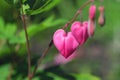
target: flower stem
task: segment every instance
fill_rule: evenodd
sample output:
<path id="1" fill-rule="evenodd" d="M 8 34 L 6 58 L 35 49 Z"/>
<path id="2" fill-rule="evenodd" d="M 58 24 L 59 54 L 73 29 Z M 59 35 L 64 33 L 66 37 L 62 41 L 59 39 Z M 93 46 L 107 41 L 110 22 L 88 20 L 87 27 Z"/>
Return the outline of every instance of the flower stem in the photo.
<path id="1" fill-rule="evenodd" d="M 28 79 L 31 80 L 32 80 L 31 75 L 31 58 L 30 54 L 31 56 L 30 52 L 30 48 L 28 36 L 27 29 L 26 21 L 25 16 L 23 9 L 22 2 L 21 5 L 21 10 L 22 8 L 21 12 L 22 10 L 22 15 L 21 16 L 24 29 L 25 33 L 26 41 L 27 52 L 28 58 Z"/>
<path id="2" fill-rule="evenodd" d="M 88 0 L 85 4 L 84 3 L 76 13 L 72 19 L 64 25 L 62 29 L 64 29 L 65 30 L 69 25 L 73 23 L 81 12 L 83 8 L 84 8 L 89 4 L 95 0 Z M 46 55 L 53 44 L 53 40 L 51 39 L 48 46 L 44 51 L 41 57 L 39 58 L 37 63 L 35 67 L 34 68 L 34 72 L 33 70 L 32 77 L 33 77 L 37 70 L 38 66 L 40 66 L 41 63 L 45 56 Z"/>
<path id="3" fill-rule="evenodd" d="M 39 59 L 36 65 L 32 74 L 32 78 L 36 72 L 38 67 L 41 63 L 45 56 L 46 55 L 53 44 L 53 40 L 52 39 L 49 43 L 49 45 L 44 51 L 42 55 Z"/>
<path id="4" fill-rule="evenodd" d="M 89 0 L 81 6 L 77 11 L 72 19 L 63 26 L 64 31 L 69 25 L 73 23 L 80 14 L 83 9 L 89 4 L 95 0 Z"/>

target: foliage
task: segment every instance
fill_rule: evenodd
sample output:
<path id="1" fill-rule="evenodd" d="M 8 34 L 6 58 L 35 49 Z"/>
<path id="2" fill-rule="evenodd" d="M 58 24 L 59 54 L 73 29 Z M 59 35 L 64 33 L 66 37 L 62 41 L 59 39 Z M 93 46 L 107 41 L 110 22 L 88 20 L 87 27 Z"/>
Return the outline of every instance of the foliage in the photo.
<path id="1" fill-rule="evenodd" d="M 76 76 L 76 80 L 101 80 L 101 79 L 88 73 L 81 73 L 76 75 L 74 76 Z"/>
<path id="2" fill-rule="evenodd" d="M 61 0 L 47 0 L 49 1 L 45 1 L 46 2 L 42 5 L 43 6 L 37 9 L 33 10 L 32 9 L 29 13 L 31 14 L 29 15 L 33 15 L 44 12 L 45 11 L 47 11 L 51 9 L 58 4 Z M 33 5 L 35 6 L 39 3 L 44 1 L 41 0 L 42 1 L 36 0 L 35 4 Z"/>
<path id="3" fill-rule="evenodd" d="M 88 40 L 85 46 L 84 51 L 80 51 L 80 56 L 82 56 L 83 57 L 79 57 L 78 62 L 75 63 L 75 62 L 67 64 L 61 68 L 61 65 L 56 67 L 52 66 L 39 71 L 37 73 L 33 79 L 34 80 L 71 80 L 69 79 L 78 80 L 103 80 L 101 79 L 108 80 L 118 80 L 120 79 L 119 74 L 120 76 L 119 53 L 119 47 L 117 52 L 114 55 L 113 48 L 113 47 L 119 45 L 119 41 L 118 40 L 117 45 L 113 45 L 113 43 L 114 37 L 116 42 L 116 37 L 117 35 L 119 39 L 119 27 L 120 23 L 119 22 L 120 20 L 118 16 L 119 15 L 118 11 L 120 11 L 120 4 L 119 6 L 120 1 L 118 0 L 104 0 L 105 12 L 106 23 L 104 27 L 101 27 L 97 24 L 96 25 L 96 29 L 94 37 Z M 22 4 L 24 11 L 25 15 L 28 15 L 28 20 L 29 20 L 27 29 L 29 37 L 30 42 L 31 40 L 32 64 L 32 69 L 35 64 L 35 63 L 38 58 L 42 53 L 42 51 L 46 46 L 51 38 L 53 33 L 56 29 L 60 28 L 69 20 L 73 17 L 76 11 L 85 1 L 83 0 L 22 0 Z M 25 34 L 23 29 L 23 25 L 21 22 L 20 12 L 21 8 L 21 4 L 20 0 L 0 0 L 0 71 L 1 75 L 0 76 L 0 80 L 6 80 L 9 74 L 10 69 L 10 65 L 13 61 L 14 56 L 15 58 L 14 68 L 12 76 L 12 80 L 27 80 L 27 61 L 26 50 L 25 43 L 26 45 Z M 54 57 L 54 53 L 58 53 L 53 47 L 50 51 L 44 62 L 48 63 L 52 61 Z M 88 20 L 88 10 L 89 6 L 87 6 L 82 12 L 83 20 Z M 91 72 L 86 72 L 86 74 L 83 67 L 83 72 L 79 71 L 80 68 L 85 66 L 84 65 L 88 67 L 89 68 Z M 95 1 L 96 5 L 98 6 L 100 5 L 99 1 Z M 97 10 L 96 18 L 98 18 L 99 14 Z M 101 50 L 100 55 L 99 53 L 99 49 Z M 78 16 L 77 20 L 80 20 Z M 82 50 L 81 47 L 78 49 Z M 67 72 L 66 67 L 66 65 L 68 70 Z M 83 52 L 87 54 L 82 54 Z"/>
<path id="4" fill-rule="evenodd" d="M 0 73 L 3 73 L 0 75 L 0 79 L 3 80 L 4 80 L 8 77 L 10 64 L 7 64 L 0 66 Z"/>

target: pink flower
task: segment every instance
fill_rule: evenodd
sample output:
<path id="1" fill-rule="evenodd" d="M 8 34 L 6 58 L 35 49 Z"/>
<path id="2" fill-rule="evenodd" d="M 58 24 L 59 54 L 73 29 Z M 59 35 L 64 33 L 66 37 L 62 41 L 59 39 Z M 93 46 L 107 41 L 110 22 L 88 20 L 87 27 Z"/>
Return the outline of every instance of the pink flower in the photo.
<path id="1" fill-rule="evenodd" d="M 78 43 L 74 37 L 71 32 L 66 33 L 63 29 L 59 29 L 54 33 L 53 38 L 53 40 L 54 44 L 60 53 L 66 58 L 67 58 L 75 51 L 78 46 Z"/>
<path id="2" fill-rule="evenodd" d="M 105 22 L 104 11 L 104 6 L 99 6 L 99 10 L 100 14 L 98 19 L 98 23 L 100 26 L 104 26 Z"/>
<path id="3" fill-rule="evenodd" d="M 95 5 L 91 5 L 89 9 L 89 18 L 93 20 L 94 20 L 96 12 L 96 6 Z"/>
<path id="4" fill-rule="evenodd" d="M 79 43 L 81 45 L 83 45 L 86 41 L 88 38 L 88 31 L 87 33 L 88 22 L 86 21 L 82 23 L 78 21 L 77 21 L 73 23 L 71 29 L 72 33 L 76 39 Z"/>
<path id="5" fill-rule="evenodd" d="M 88 31 L 88 36 L 91 37 L 94 35 L 96 25 L 95 27 L 95 21 L 94 20 L 90 20 L 89 18 L 88 24 L 88 28 L 87 31 L 88 29 L 87 33 Z"/>
<path id="6" fill-rule="evenodd" d="M 94 35 L 95 27 L 95 18 L 96 10 L 96 6 L 95 5 L 91 5 L 89 9 L 89 16 L 88 27 L 87 31 L 88 29 L 88 36 L 91 37 Z"/>

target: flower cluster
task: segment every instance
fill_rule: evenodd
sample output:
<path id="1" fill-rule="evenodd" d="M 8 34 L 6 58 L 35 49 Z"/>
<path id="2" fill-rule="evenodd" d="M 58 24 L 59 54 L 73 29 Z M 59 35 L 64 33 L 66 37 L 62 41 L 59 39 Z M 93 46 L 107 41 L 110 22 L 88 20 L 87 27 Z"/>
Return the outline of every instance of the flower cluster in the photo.
<path id="1" fill-rule="evenodd" d="M 67 58 L 76 50 L 79 45 L 83 45 L 87 40 L 88 38 L 93 36 L 94 35 L 95 27 L 95 21 L 96 9 L 96 5 L 92 4 L 89 9 L 89 17 L 88 21 L 82 21 L 84 22 L 77 21 L 73 22 L 71 26 L 70 32 L 66 32 L 62 29 L 58 29 L 54 34 L 53 36 L 53 40 L 54 44 L 60 53 L 66 58 Z M 98 24 L 102 26 L 104 25 L 104 7 L 102 6 L 99 7 L 100 15 L 98 20 Z"/>

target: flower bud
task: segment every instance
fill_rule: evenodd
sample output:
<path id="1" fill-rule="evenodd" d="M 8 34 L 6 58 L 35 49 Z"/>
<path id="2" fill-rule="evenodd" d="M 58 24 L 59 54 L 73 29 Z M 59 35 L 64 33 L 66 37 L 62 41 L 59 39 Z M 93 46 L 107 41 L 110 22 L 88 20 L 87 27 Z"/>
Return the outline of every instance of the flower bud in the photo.
<path id="1" fill-rule="evenodd" d="M 98 18 L 98 23 L 100 26 L 104 26 L 105 22 L 104 11 L 104 6 L 100 6 L 99 9 L 100 14 Z"/>
<path id="2" fill-rule="evenodd" d="M 96 10 L 96 6 L 95 5 L 91 5 L 89 9 L 89 18 L 93 20 L 95 19 Z"/>

